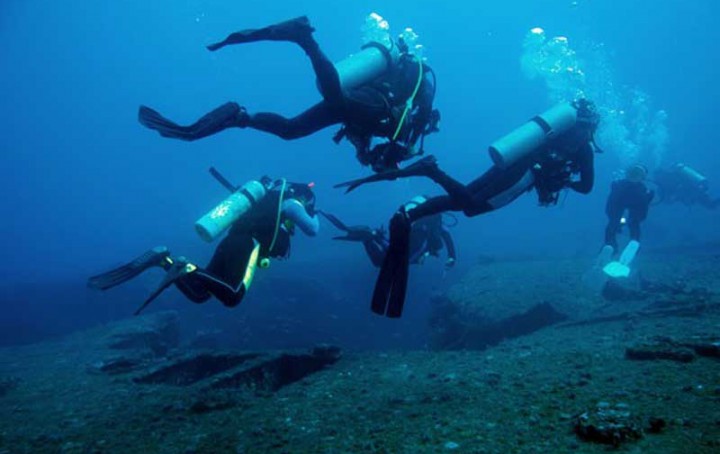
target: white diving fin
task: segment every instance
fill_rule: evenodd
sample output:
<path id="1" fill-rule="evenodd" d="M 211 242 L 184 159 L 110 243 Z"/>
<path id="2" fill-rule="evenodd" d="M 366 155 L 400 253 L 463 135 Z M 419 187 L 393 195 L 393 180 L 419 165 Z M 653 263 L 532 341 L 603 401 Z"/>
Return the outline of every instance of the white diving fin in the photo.
<path id="1" fill-rule="evenodd" d="M 603 271 L 605 266 L 611 261 L 614 250 L 611 245 L 604 245 L 597 257 L 593 267 L 584 274 L 582 280 L 585 286 L 594 291 L 601 291 L 607 281 L 608 277 Z"/>
<path id="2" fill-rule="evenodd" d="M 626 246 L 621 255 L 618 261 L 613 261 L 604 266 L 603 271 L 609 278 L 627 278 L 630 274 L 630 265 L 634 259 L 639 249 L 640 245 L 639 241 L 631 240 Z"/>

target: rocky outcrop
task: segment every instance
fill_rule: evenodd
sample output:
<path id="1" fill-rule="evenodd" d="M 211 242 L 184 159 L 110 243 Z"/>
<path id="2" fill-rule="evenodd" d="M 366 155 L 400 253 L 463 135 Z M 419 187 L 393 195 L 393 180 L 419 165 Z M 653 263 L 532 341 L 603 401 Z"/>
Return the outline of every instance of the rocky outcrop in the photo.
<path id="1" fill-rule="evenodd" d="M 578 313 L 577 308 L 585 303 L 589 293 L 582 287 L 575 261 L 532 261 L 510 262 L 483 262 L 470 269 L 466 275 L 444 295 L 433 298 L 430 320 L 430 337 L 432 347 L 438 349 L 482 349 L 497 344 L 505 339 L 523 336 L 567 319 L 569 314 Z"/>

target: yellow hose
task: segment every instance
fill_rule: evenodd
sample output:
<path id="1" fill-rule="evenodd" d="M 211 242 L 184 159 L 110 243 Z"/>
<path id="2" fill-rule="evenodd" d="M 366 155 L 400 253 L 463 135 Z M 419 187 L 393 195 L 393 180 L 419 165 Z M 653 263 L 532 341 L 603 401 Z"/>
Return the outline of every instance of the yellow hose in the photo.
<path id="1" fill-rule="evenodd" d="M 418 71 L 418 78 L 414 89 L 412 95 L 408 99 L 402 115 L 395 132 L 392 137 L 392 141 L 396 140 L 401 130 L 406 118 L 408 113 L 412 107 L 413 104 L 422 82 L 423 74 L 423 66 L 422 61 L 418 56 L 414 56 L 418 63 L 419 70 Z"/>

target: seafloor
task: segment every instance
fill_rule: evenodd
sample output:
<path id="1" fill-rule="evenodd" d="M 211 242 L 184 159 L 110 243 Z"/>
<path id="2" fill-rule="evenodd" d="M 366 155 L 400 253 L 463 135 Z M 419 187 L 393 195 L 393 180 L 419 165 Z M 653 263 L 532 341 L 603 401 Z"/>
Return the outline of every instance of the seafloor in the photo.
<path id="1" fill-rule="evenodd" d="M 163 313 L 75 334 L 61 341 L 0 350 L 0 453 L 189 453 L 302 452 L 315 453 L 394 452 L 522 453 L 605 452 L 693 453 L 720 452 L 720 296 L 719 256 L 708 254 L 680 258 L 672 253 L 646 257 L 643 274 L 656 283 L 639 293 L 609 301 L 575 294 L 577 277 L 562 277 L 568 285 L 547 285 L 548 274 L 568 274 L 587 267 L 587 260 L 567 261 L 555 266 L 546 262 L 519 261 L 503 263 L 496 277 L 524 275 L 528 291 L 523 300 L 536 296 L 537 302 L 556 301 L 571 319 L 481 350 L 341 353 L 327 347 L 309 355 L 302 352 L 201 352 L 175 347 L 174 314 Z M 451 292 L 465 306 L 476 291 L 485 307 L 503 308 L 515 303 L 492 291 L 491 280 L 478 268 Z"/>

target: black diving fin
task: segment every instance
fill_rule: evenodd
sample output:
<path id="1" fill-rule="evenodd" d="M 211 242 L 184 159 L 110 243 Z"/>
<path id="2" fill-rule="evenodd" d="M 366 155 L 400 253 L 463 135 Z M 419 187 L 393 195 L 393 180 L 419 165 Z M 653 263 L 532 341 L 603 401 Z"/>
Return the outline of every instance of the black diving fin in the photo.
<path id="1" fill-rule="evenodd" d="M 397 318 L 401 317 L 406 296 L 409 270 L 409 244 L 411 225 L 404 213 L 400 213 L 392 219 L 390 230 L 391 234 L 390 245 L 387 252 L 374 289 L 371 305 L 371 309 L 374 313 L 392 318 Z"/>
<path id="2" fill-rule="evenodd" d="M 156 289 L 143 303 L 134 313 L 135 316 L 139 315 L 147 306 L 155 300 L 158 296 L 179 279 L 196 269 L 196 267 L 185 260 L 180 258 L 175 260 L 171 266 L 167 271 L 167 273 L 164 278 Z"/>
<path id="3" fill-rule="evenodd" d="M 150 268 L 156 266 L 161 267 L 170 254 L 169 249 L 163 246 L 158 246 L 147 251 L 132 261 L 122 266 L 102 274 L 88 278 L 88 286 L 95 289 L 106 290 L 123 283 L 135 277 Z"/>
<path id="4" fill-rule="evenodd" d="M 381 181 L 391 181 L 400 178 L 404 178 L 416 176 L 428 176 L 437 170 L 437 160 L 433 155 L 429 155 L 404 168 L 392 170 L 389 170 L 366 177 L 344 182 L 334 185 L 334 188 L 346 188 L 346 194 L 365 184 Z"/>

